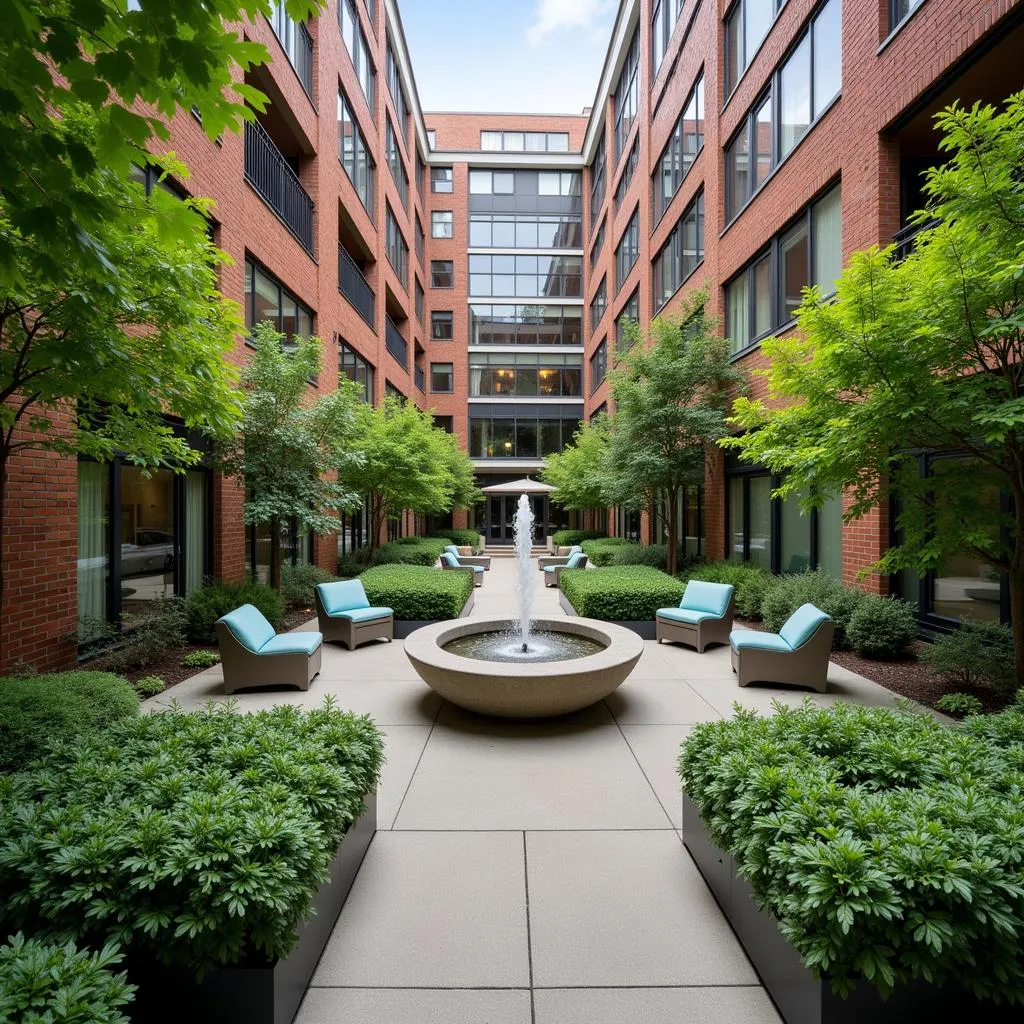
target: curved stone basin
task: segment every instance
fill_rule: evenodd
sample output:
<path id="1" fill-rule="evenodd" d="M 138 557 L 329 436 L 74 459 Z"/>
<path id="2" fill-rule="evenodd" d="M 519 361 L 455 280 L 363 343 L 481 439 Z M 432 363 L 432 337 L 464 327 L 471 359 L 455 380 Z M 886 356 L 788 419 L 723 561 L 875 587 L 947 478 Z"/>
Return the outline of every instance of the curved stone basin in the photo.
<path id="1" fill-rule="evenodd" d="M 456 638 L 476 633 L 511 630 L 512 620 L 452 620 L 428 625 L 411 633 L 404 641 L 406 655 L 422 679 L 442 697 L 462 707 L 479 713 L 512 718 L 540 718 L 569 713 L 589 706 L 610 694 L 628 677 L 643 652 L 643 641 L 635 632 L 608 622 L 582 618 L 534 620 L 536 630 L 570 633 L 593 639 L 604 645 L 603 651 L 573 660 L 533 663 L 495 662 L 464 657 L 444 650 L 443 645 Z"/>

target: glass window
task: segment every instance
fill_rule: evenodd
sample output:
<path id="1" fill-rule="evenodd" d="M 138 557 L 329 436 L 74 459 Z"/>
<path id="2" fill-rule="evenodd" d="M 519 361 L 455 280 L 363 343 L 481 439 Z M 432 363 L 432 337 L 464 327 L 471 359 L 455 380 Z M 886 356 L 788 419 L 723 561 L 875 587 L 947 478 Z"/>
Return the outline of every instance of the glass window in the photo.
<path id="1" fill-rule="evenodd" d="M 637 114 L 639 97 L 639 86 L 638 79 L 640 26 L 638 25 L 634 32 L 630 46 L 619 77 L 614 97 L 615 121 L 615 151 L 616 161 L 621 156 L 633 122 Z"/>
<path id="2" fill-rule="evenodd" d="M 447 260 L 433 260 L 431 263 L 431 288 L 454 288 L 454 265 L 453 261 Z"/>
<path id="3" fill-rule="evenodd" d="M 690 206 L 685 210 L 654 261 L 654 291 L 653 298 L 655 310 L 659 309 L 666 303 L 704 258 L 704 197 L 701 189 Z"/>
<path id="4" fill-rule="evenodd" d="M 453 238 L 453 211 L 440 211 L 436 210 L 431 212 L 431 226 L 432 230 L 431 234 L 432 238 L 449 239 Z"/>
<path id="5" fill-rule="evenodd" d="M 513 172 L 494 171 L 492 175 L 492 181 L 493 193 L 497 195 L 504 194 L 510 195 L 515 193 L 515 177 Z"/>
<path id="6" fill-rule="evenodd" d="M 347 377 L 361 387 L 363 392 L 363 401 L 372 405 L 374 400 L 374 389 L 375 371 L 373 365 L 343 340 L 339 339 L 339 370 L 340 374 Z"/>
<path id="7" fill-rule="evenodd" d="M 658 162 L 653 181 L 654 211 L 655 220 L 659 220 L 667 208 L 703 145 L 704 113 L 704 81 L 701 75 L 694 86 Z"/>
<path id="8" fill-rule="evenodd" d="M 453 168 L 449 167 L 431 167 L 431 191 L 434 193 L 451 193 L 453 190 Z"/>
<path id="9" fill-rule="evenodd" d="M 729 549 L 727 553 L 729 560 L 739 562 L 744 561 L 745 547 L 744 506 L 744 478 L 740 476 L 731 476 L 728 480 Z"/>
<path id="10" fill-rule="evenodd" d="M 750 123 L 746 120 L 726 150 L 727 191 L 726 198 L 726 220 L 730 221 L 743 206 L 750 194 Z"/>
<path id="11" fill-rule="evenodd" d="M 606 188 L 606 159 L 605 137 L 603 131 L 597 143 L 594 160 L 590 167 L 591 181 L 591 226 L 593 226 L 602 205 Z"/>
<path id="12" fill-rule="evenodd" d="M 396 134 L 389 117 L 386 124 L 386 157 L 393 179 L 396 184 L 403 206 L 408 206 L 408 178 L 397 142 Z"/>
<path id="13" fill-rule="evenodd" d="M 615 195 L 615 206 L 621 205 L 625 197 L 637 165 L 639 149 L 639 134 L 634 140 L 619 180 Z"/>
<path id="14" fill-rule="evenodd" d="M 771 521 L 772 505 L 770 495 L 772 489 L 770 476 L 749 476 L 749 561 L 766 569 L 772 569 L 772 544 Z"/>
<path id="15" fill-rule="evenodd" d="M 480 149 L 487 151 L 500 151 L 502 148 L 502 133 L 495 131 L 481 131 L 480 136 Z"/>
<path id="16" fill-rule="evenodd" d="M 338 17 L 344 42 L 370 111 L 374 111 L 375 72 L 366 39 L 359 22 L 352 0 L 339 0 Z"/>
<path id="17" fill-rule="evenodd" d="M 652 78 L 657 75 L 675 26 L 684 6 L 684 0 L 654 0 L 652 16 Z"/>
<path id="18" fill-rule="evenodd" d="M 803 512 L 799 503 L 807 492 L 800 492 L 780 501 L 780 568 L 785 573 L 798 573 L 811 570 L 811 544 L 812 520 L 810 515 Z"/>
<path id="19" fill-rule="evenodd" d="M 386 75 L 389 88 L 401 128 L 400 133 L 404 141 L 408 124 L 409 110 L 401 80 L 399 67 L 389 39 L 386 46 Z"/>
<path id="20" fill-rule="evenodd" d="M 174 595 L 176 538 L 175 523 L 174 474 L 168 469 L 150 470 L 147 476 L 139 467 L 121 465 L 120 470 L 120 497 L 119 524 L 122 610 L 129 613 L 143 610 L 150 601 Z"/>
<path id="21" fill-rule="evenodd" d="M 408 247 L 401 232 L 400 228 L 389 205 L 386 204 L 386 248 L 388 259 L 403 286 L 407 288 L 408 254 Z"/>
<path id="22" fill-rule="evenodd" d="M 777 14 L 786 0 L 737 0 L 727 15 L 725 20 L 726 90 L 727 95 L 733 91 L 740 77 L 756 53 L 771 27 Z"/>
<path id="23" fill-rule="evenodd" d="M 747 271 L 743 271 L 730 283 L 725 288 L 726 320 L 725 326 L 727 338 L 729 342 L 729 352 L 733 354 L 740 351 L 748 345 L 751 336 L 750 327 L 750 306 L 749 277 Z"/>
<path id="24" fill-rule="evenodd" d="M 108 466 L 81 460 L 78 464 L 77 506 L 78 512 L 77 539 L 77 612 L 79 637 L 84 640 L 98 638 L 109 617 L 107 600 L 110 565 L 109 539 L 111 518 L 110 495 L 110 470 Z"/>
<path id="25" fill-rule="evenodd" d="M 780 76 L 780 158 L 789 153 L 807 132 L 811 121 L 810 39 L 806 35 L 783 67 Z"/>
<path id="26" fill-rule="evenodd" d="M 809 275 L 807 235 L 807 220 L 803 218 L 780 238 L 779 247 L 780 271 L 780 313 L 783 324 L 794 319 L 796 310 L 802 302 L 802 289 L 810 283 Z"/>
<path id="27" fill-rule="evenodd" d="M 362 204 L 368 213 L 373 218 L 375 165 L 345 95 L 339 90 L 337 102 L 337 117 L 339 133 L 339 159 Z"/>
<path id="28" fill-rule="evenodd" d="M 751 277 L 753 284 L 753 337 L 758 338 L 768 333 L 773 328 L 771 278 L 771 255 L 765 255 L 762 259 L 758 260 L 752 268 Z"/>
<path id="29" fill-rule="evenodd" d="M 247 328 L 251 328 L 258 322 L 267 321 L 273 324 L 276 330 L 286 335 L 285 343 L 293 343 L 296 338 L 308 338 L 313 332 L 313 313 L 271 275 L 251 260 L 246 260 L 246 286 L 245 308 Z"/>
<path id="30" fill-rule="evenodd" d="M 432 150 L 436 148 L 436 131 L 432 129 L 428 129 L 426 132 L 428 147 Z"/>
<path id="31" fill-rule="evenodd" d="M 616 286 L 617 290 L 622 287 L 632 268 L 635 264 L 639 253 L 639 208 L 636 208 L 625 230 L 615 253 L 616 271 Z"/>
<path id="32" fill-rule="evenodd" d="M 471 170 L 469 173 L 469 188 L 470 194 L 491 194 L 492 188 L 492 177 L 490 171 L 478 170 Z"/>
<path id="33" fill-rule="evenodd" d="M 606 294 L 607 274 L 602 278 L 591 304 L 591 318 L 590 329 L 593 331 L 602 318 L 606 308 L 607 302 Z"/>
<path id="34" fill-rule="evenodd" d="M 431 391 L 437 393 L 450 393 L 454 390 L 453 381 L 454 372 L 452 363 L 431 363 Z"/>
<path id="35" fill-rule="evenodd" d="M 590 391 L 592 395 L 603 382 L 607 371 L 607 340 L 603 338 L 590 359 Z"/>
<path id="36" fill-rule="evenodd" d="M 923 2 L 923 0 L 890 0 L 890 30 L 894 29 L 905 18 Z"/>
<path id="37" fill-rule="evenodd" d="M 773 163 L 773 142 L 772 99 L 769 95 L 755 114 L 753 124 L 755 161 L 752 191 L 756 192 L 766 180 L 771 171 Z"/>
<path id="38" fill-rule="evenodd" d="M 812 248 L 814 263 L 813 283 L 819 286 L 823 295 L 831 295 L 835 290 L 835 283 L 842 271 L 841 222 L 841 200 L 840 187 L 835 187 L 813 206 L 811 212 L 812 234 Z"/>
<path id="39" fill-rule="evenodd" d="M 814 117 L 819 117 L 826 107 L 839 92 L 841 88 L 842 49 L 841 34 L 842 7 L 841 0 L 829 0 L 815 19 L 812 32 L 813 42 L 813 73 Z"/>
<path id="40" fill-rule="evenodd" d="M 842 578 L 842 495 L 827 497 L 818 512 L 818 565 L 838 578 Z"/>
<path id="41" fill-rule="evenodd" d="M 452 311 L 435 311 L 431 312 L 431 338 L 434 340 L 441 340 L 448 341 L 453 339 L 453 324 L 454 320 Z"/>

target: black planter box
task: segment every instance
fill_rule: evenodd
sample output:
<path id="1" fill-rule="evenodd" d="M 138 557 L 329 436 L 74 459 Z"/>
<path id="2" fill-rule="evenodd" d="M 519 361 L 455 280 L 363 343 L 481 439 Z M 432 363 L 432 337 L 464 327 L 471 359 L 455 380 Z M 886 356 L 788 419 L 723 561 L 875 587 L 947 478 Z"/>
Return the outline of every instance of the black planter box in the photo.
<path id="1" fill-rule="evenodd" d="M 649 620 L 608 620 L 615 624 L 628 629 L 638 634 L 643 640 L 656 640 L 656 623 L 653 618 Z M 562 608 L 568 615 L 578 616 L 578 612 L 563 592 L 559 589 L 559 601 Z"/>
<path id="2" fill-rule="evenodd" d="M 291 1024 L 294 1018 L 376 830 L 376 792 L 365 797 L 366 811 L 348 830 L 330 867 L 330 876 L 310 901 L 316 915 L 299 924 L 297 943 L 286 958 L 265 965 L 228 967 L 208 973 L 201 983 L 183 968 L 168 968 L 158 965 L 128 966 L 128 980 L 139 987 L 134 1002 L 127 1009 L 133 1024 Z"/>
<path id="3" fill-rule="evenodd" d="M 758 908 L 748 883 L 737 873 L 733 858 L 711 843 L 695 804 L 683 793 L 683 841 L 746 952 L 786 1024 L 908 1024 L 912 1022 L 983 1021 L 987 1024 L 1007 1024 L 1024 1020 L 1024 1008 L 980 1001 L 959 986 L 934 986 L 919 980 L 899 987 L 885 1000 L 870 983 L 860 982 L 847 999 L 835 995 L 827 981 L 817 980 L 782 933 L 773 915 Z"/>
<path id="4" fill-rule="evenodd" d="M 448 620 L 407 620 L 395 619 L 393 625 L 393 638 L 398 639 L 404 639 L 415 630 L 425 626 Z M 471 592 L 459 615 L 459 618 L 467 617 L 473 608 L 475 599 L 474 594 Z"/>

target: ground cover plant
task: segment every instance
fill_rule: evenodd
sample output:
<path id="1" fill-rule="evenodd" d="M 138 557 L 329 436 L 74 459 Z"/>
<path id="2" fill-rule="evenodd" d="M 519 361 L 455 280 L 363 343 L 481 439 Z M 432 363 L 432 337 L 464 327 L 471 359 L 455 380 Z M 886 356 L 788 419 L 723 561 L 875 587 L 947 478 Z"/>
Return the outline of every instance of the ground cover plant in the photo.
<path id="1" fill-rule="evenodd" d="M 373 557 L 373 565 L 398 564 L 433 566 L 438 560 L 448 541 L 440 538 L 410 537 L 379 545 Z"/>
<path id="2" fill-rule="evenodd" d="M 367 570 L 360 577 L 371 606 L 392 607 L 396 619 L 422 621 L 457 618 L 472 592 L 474 583 L 469 572 L 447 571 L 420 565 L 382 565 Z"/>
<path id="3" fill-rule="evenodd" d="M 108 946 L 97 952 L 77 949 L 73 943 L 51 944 L 17 933 L 0 947 L 0 1021 L 28 1024 L 130 1024 L 129 1019 L 122 1011 L 133 999 L 133 987 L 127 984 L 124 975 L 112 973 L 122 958 L 115 946 Z"/>
<path id="4" fill-rule="evenodd" d="M 696 724 L 682 745 L 678 766 L 685 790 L 697 807 L 713 842 L 732 855 L 762 907 L 769 909 L 806 964 L 842 994 L 863 978 L 885 993 L 913 978 L 961 984 L 978 997 L 1024 1002 L 1024 870 L 1019 846 L 1024 813 L 1024 715 L 1020 708 L 970 719 L 962 726 L 944 727 L 928 714 L 837 704 L 825 710 L 806 703 L 797 710 L 778 705 L 770 718 L 739 710 L 733 720 Z"/>
<path id="5" fill-rule="evenodd" d="M 110 673 L 91 671 L 72 671 L 23 677 L 0 678 L 0 773 L 21 770 L 44 753 L 50 741 L 59 742 L 80 734 L 97 730 L 138 713 L 139 698 L 126 679 Z"/>
<path id="6" fill-rule="evenodd" d="M 561 573 L 561 590 L 580 616 L 609 621 L 628 621 L 653 620 L 658 608 L 678 606 L 683 592 L 683 585 L 677 580 L 658 570 L 644 566 L 614 566 L 593 570 L 566 570 Z"/>
<path id="7" fill-rule="evenodd" d="M 183 667 L 197 669 L 204 669 L 212 667 L 220 662 L 220 654 L 214 651 L 201 649 L 187 652 L 182 659 L 181 663 Z"/>
<path id="8" fill-rule="evenodd" d="M 113 940 L 124 949 L 127 962 L 157 962 L 202 972 L 218 965 L 286 956 L 295 941 L 295 932 L 347 829 L 364 810 L 364 796 L 376 785 L 383 757 L 382 736 L 368 717 L 341 711 L 328 699 L 322 707 L 307 711 L 287 705 L 240 715 L 230 703 L 187 714 L 175 709 L 125 719 L 102 731 L 81 736 L 55 749 L 32 770 L 3 778 L 0 790 L 0 929 L 55 936 L 98 948 Z"/>
<path id="9" fill-rule="evenodd" d="M 243 604 L 252 604 L 274 625 L 280 620 L 284 612 L 283 602 L 277 591 L 267 585 L 252 580 L 242 583 L 231 583 L 217 581 L 195 590 L 186 598 L 185 607 L 188 639 L 195 643 L 212 643 L 216 641 L 215 622 L 219 618 Z"/>

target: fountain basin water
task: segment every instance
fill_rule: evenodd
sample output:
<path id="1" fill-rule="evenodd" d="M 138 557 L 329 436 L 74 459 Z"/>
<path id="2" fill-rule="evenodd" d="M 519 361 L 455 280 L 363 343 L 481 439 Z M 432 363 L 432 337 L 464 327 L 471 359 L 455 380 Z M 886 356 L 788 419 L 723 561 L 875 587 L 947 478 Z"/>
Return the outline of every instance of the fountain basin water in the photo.
<path id="1" fill-rule="evenodd" d="M 583 657 L 540 662 L 530 660 L 492 661 L 464 656 L 444 648 L 456 639 L 498 632 L 515 632 L 514 620 L 453 620 L 429 625 L 413 632 L 404 640 L 406 654 L 423 681 L 442 697 L 466 709 L 485 714 L 513 718 L 541 718 L 573 712 L 598 702 L 616 689 L 629 675 L 643 652 L 643 642 L 636 633 L 611 623 L 583 618 L 551 620 L 533 620 L 533 631 L 575 636 L 595 641 L 601 648 Z"/>

